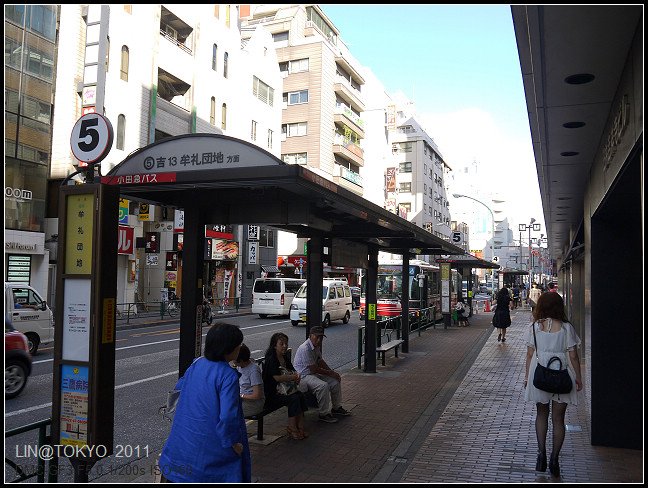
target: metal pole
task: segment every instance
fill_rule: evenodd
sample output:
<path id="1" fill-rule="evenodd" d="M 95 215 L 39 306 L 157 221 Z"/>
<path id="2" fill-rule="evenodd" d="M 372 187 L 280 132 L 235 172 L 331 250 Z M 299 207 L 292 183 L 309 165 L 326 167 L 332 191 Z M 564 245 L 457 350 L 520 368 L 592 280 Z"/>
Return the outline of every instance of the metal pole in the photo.
<path id="1" fill-rule="evenodd" d="M 532 277 L 533 279 L 531 264 L 531 241 L 530 234 L 532 226 L 532 221 L 528 226 L 528 248 L 529 254 L 528 259 L 529 279 L 529 283 L 532 283 Z"/>

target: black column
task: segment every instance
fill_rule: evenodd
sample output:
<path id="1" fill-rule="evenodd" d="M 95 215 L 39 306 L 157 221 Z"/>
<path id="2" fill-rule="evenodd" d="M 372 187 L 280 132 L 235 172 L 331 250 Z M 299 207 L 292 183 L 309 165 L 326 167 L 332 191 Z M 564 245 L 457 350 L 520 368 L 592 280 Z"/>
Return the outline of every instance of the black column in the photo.
<path id="1" fill-rule="evenodd" d="M 401 337 L 404 341 L 401 348 L 403 354 L 408 352 L 410 326 L 409 328 L 409 306 L 410 284 L 411 278 L 409 272 L 409 249 L 404 249 L 402 257 L 402 273 L 401 296 L 401 307 L 402 311 L 401 316 Z"/>
<path id="2" fill-rule="evenodd" d="M 202 325 L 196 322 L 201 319 L 197 316 L 197 307 L 202 304 L 202 272 L 204 261 L 205 217 L 197 201 L 185 207 L 184 241 L 183 248 L 182 264 L 183 270 L 182 274 L 179 358 L 179 376 L 181 377 L 196 357 L 202 353 Z"/>
<path id="3" fill-rule="evenodd" d="M 376 323 L 375 314 L 377 307 L 377 300 L 376 291 L 378 264 L 378 247 L 370 245 L 369 248 L 367 273 L 366 278 L 365 303 L 365 353 L 364 372 L 376 373 Z M 372 306 L 374 312 L 372 321 L 369 317 L 370 306 Z"/>
<path id="4" fill-rule="evenodd" d="M 309 238 L 307 246 L 307 264 L 308 268 L 307 285 L 307 305 L 306 338 L 308 339 L 310 332 L 310 327 L 322 324 L 322 299 L 323 265 L 322 259 L 323 251 L 323 238 L 320 236 Z"/>

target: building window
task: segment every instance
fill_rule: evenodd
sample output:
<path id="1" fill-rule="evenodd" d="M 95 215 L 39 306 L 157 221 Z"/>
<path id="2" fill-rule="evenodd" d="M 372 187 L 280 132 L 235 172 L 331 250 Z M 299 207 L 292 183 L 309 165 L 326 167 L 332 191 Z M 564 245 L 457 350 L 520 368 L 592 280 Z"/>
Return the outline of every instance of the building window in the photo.
<path id="1" fill-rule="evenodd" d="M 217 44 L 213 44 L 212 63 L 212 70 L 216 71 L 217 69 Z"/>
<path id="2" fill-rule="evenodd" d="M 259 244 L 260 247 L 274 247 L 274 230 L 270 229 L 266 229 L 262 228 L 260 233 Z"/>
<path id="3" fill-rule="evenodd" d="M 228 78 L 228 54 L 226 51 L 224 54 L 224 63 L 223 72 L 224 78 Z"/>
<path id="4" fill-rule="evenodd" d="M 289 37 L 289 35 L 288 31 L 283 31 L 285 32 L 280 32 L 272 34 L 273 40 L 275 42 L 288 41 Z"/>
<path id="5" fill-rule="evenodd" d="M 119 150 L 123 150 L 125 141 L 125 117 L 123 114 L 119 114 L 118 119 L 117 129 L 116 148 Z"/>
<path id="6" fill-rule="evenodd" d="M 411 173 L 412 171 L 412 163 L 410 162 L 403 162 L 399 164 L 399 172 L 402 173 Z"/>
<path id="7" fill-rule="evenodd" d="M 216 106 L 215 97 L 211 97 L 210 110 L 210 124 L 215 127 L 215 114 Z"/>
<path id="8" fill-rule="evenodd" d="M 273 131 L 269 129 L 268 130 L 267 147 L 268 149 L 272 149 L 273 141 Z"/>
<path id="9" fill-rule="evenodd" d="M 308 102 L 308 90 L 303 90 L 296 92 L 287 92 L 287 101 L 288 105 L 292 105 L 306 103 Z"/>
<path id="10" fill-rule="evenodd" d="M 405 202 L 407 203 L 400 203 L 399 206 L 403 207 L 407 212 L 411 212 L 411 203 L 409 202 Z"/>
<path id="11" fill-rule="evenodd" d="M 399 186 L 399 191 L 402 192 L 411 192 L 411 182 L 401 182 Z"/>
<path id="12" fill-rule="evenodd" d="M 307 154 L 308 153 L 305 152 L 301 153 L 282 154 L 282 160 L 289 164 L 294 164 L 307 165 Z"/>
<path id="13" fill-rule="evenodd" d="M 304 59 L 293 60 L 289 62 L 289 73 L 295 73 L 309 71 L 309 58 L 302 58 Z"/>
<path id="14" fill-rule="evenodd" d="M 221 128 L 224 130 L 226 130 L 226 124 L 227 112 L 227 108 L 226 103 L 223 103 L 222 106 L 222 119 Z"/>
<path id="15" fill-rule="evenodd" d="M 287 137 L 302 136 L 307 134 L 307 122 L 298 123 L 282 124 L 282 134 L 286 135 Z"/>
<path id="16" fill-rule="evenodd" d="M 256 141 L 257 135 L 257 122 L 253 120 L 252 119 L 251 130 L 251 141 Z"/>
<path id="17" fill-rule="evenodd" d="M 120 76 L 123 81 L 128 81 L 129 63 L 129 51 L 128 47 L 124 45 L 121 50 L 121 61 Z"/>
<path id="18" fill-rule="evenodd" d="M 253 76 L 253 95 L 263 102 L 269 105 L 269 106 L 273 106 L 274 93 L 274 89 L 265 83 L 255 76 Z"/>

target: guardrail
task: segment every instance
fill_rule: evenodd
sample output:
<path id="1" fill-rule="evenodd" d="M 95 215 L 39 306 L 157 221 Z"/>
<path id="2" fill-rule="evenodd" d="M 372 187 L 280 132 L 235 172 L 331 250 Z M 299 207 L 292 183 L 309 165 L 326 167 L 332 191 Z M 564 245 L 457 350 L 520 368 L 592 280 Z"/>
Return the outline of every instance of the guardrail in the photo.
<path id="1" fill-rule="evenodd" d="M 47 480 L 48 483 L 56 483 L 58 480 L 58 457 L 54 456 L 55 450 L 47 449 L 47 453 L 40 448 L 51 445 L 51 428 L 49 436 L 47 433 L 47 426 L 51 426 L 51 419 L 46 419 L 10 430 L 5 432 L 5 439 L 34 430 L 38 430 L 38 444 L 36 449 L 33 453 L 33 457 L 37 458 L 36 472 L 31 473 L 22 469 L 24 468 L 5 456 L 5 464 L 15 471 L 18 476 L 15 480 L 7 481 L 7 471 L 5 471 L 5 482 L 16 483 L 21 482 L 36 477 L 38 483 L 44 483 L 46 470 L 48 475 Z M 44 456 L 43 453 L 52 455 Z M 48 459 L 46 468 L 46 458 Z M 31 457 L 32 451 L 29 452 Z"/>
<path id="2" fill-rule="evenodd" d="M 394 316 L 396 317 L 387 318 L 376 322 L 376 344 L 374 350 L 382 344 L 384 338 L 391 342 L 393 333 L 396 332 L 396 339 L 401 339 L 401 316 Z M 435 315 L 436 307 L 432 306 L 424 309 L 413 311 L 409 313 L 409 333 L 417 329 L 419 337 L 421 331 L 436 325 Z M 357 358 L 358 369 L 362 369 L 362 358 L 364 355 L 364 346 L 366 341 L 365 326 L 358 326 L 358 360 Z"/>
<path id="3" fill-rule="evenodd" d="M 163 319 L 167 316 L 172 318 L 179 317 L 181 309 L 181 300 L 177 299 L 164 301 L 140 301 L 134 302 L 118 303 L 116 315 L 117 320 L 125 320 L 126 324 L 130 324 L 131 319 L 160 317 L 158 318 Z M 240 297 L 227 299 L 227 298 L 210 299 L 209 302 L 213 312 L 219 314 L 226 313 L 230 311 L 239 311 L 241 301 Z"/>

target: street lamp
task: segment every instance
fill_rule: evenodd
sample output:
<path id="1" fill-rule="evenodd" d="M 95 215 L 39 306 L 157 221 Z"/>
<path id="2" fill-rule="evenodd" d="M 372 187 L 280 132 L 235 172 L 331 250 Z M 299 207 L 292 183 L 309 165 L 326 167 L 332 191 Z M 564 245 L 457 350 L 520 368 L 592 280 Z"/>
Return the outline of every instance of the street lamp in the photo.
<path id="1" fill-rule="evenodd" d="M 492 229 L 492 236 L 490 250 L 491 248 L 491 262 L 494 262 L 495 255 L 494 254 L 494 242 L 495 224 L 494 215 L 491 209 L 485 204 L 479 200 L 469 196 L 455 193 L 453 195 L 454 198 L 467 198 L 473 200 L 487 208 L 490 213 L 491 217 Z M 495 294 L 495 282 L 494 284 L 495 271 L 493 267 L 491 270 L 491 279 L 492 293 Z"/>
<path id="2" fill-rule="evenodd" d="M 529 279 L 529 286 L 530 288 L 533 281 L 532 276 L 532 272 L 533 274 L 531 263 L 532 265 L 531 244 L 531 238 L 530 234 L 532 229 L 535 231 L 541 231 L 541 223 L 534 223 L 536 218 L 531 218 L 529 224 L 519 224 L 519 231 L 522 232 L 528 229 L 528 247 L 529 255 L 528 253 L 529 259 L 528 263 Z"/>

